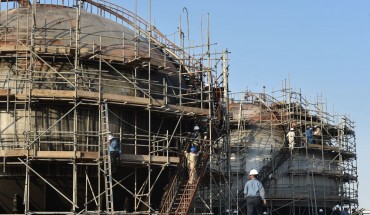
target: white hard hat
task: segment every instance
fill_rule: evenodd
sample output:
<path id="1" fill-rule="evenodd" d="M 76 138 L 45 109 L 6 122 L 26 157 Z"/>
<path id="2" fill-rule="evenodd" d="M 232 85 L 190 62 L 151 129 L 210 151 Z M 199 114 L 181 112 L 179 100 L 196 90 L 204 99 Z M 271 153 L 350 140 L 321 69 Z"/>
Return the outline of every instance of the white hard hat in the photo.
<path id="1" fill-rule="evenodd" d="M 200 129 L 198 125 L 195 125 L 194 127 L 194 131 L 198 131 Z"/>
<path id="2" fill-rule="evenodd" d="M 323 211 L 323 209 L 319 209 L 319 212 L 322 213 Z"/>
<path id="3" fill-rule="evenodd" d="M 295 129 L 293 128 L 289 129 L 292 131 Z"/>
<path id="4" fill-rule="evenodd" d="M 252 169 L 249 173 L 249 175 L 258 175 L 258 171 L 256 169 Z"/>
<path id="5" fill-rule="evenodd" d="M 108 137 L 108 139 L 109 141 L 115 138 L 114 137 L 114 136 L 110 134 Z"/>
<path id="6" fill-rule="evenodd" d="M 335 208 L 340 208 L 340 206 L 338 205 L 336 205 Z"/>

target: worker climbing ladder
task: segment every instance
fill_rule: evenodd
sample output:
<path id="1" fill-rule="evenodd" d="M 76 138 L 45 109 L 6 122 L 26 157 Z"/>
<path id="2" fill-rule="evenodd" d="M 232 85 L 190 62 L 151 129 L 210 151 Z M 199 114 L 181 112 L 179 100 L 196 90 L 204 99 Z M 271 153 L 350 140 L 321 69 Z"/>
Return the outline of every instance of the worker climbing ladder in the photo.
<path id="1" fill-rule="evenodd" d="M 209 155 L 208 153 L 201 153 L 201 154 L 198 159 L 199 166 L 198 167 L 198 175 L 196 179 L 193 183 L 189 183 L 190 180 L 188 180 L 184 187 L 179 192 L 175 201 L 171 212 L 175 211 L 174 212 L 174 214 L 179 215 L 187 215 L 189 211 L 191 205 L 196 194 L 198 188 L 203 178 L 206 168 L 207 168 Z"/>
<path id="2" fill-rule="evenodd" d="M 190 179 L 189 181 L 183 174 L 183 168 L 185 167 L 186 159 L 182 159 L 182 163 L 178 166 L 178 170 L 172 182 L 170 187 L 164 197 L 164 203 L 161 210 L 160 214 L 174 214 L 183 215 L 188 214 L 189 210 L 194 198 L 198 188 L 201 183 L 203 177 L 206 169 L 207 169 L 209 154 L 204 151 L 200 155 L 198 159 L 198 164 L 197 171 L 198 175 L 193 183 L 189 183 Z M 206 150 L 206 148 L 203 149 Z"/>
<path id="3" fill-rule="evenodd" d="M 109 147 L 109 142 L 108 137 L 110 133 L 109 126 L 109 119 L 108 115 L 109 109 L 108 110 L 108 105 L 105 100 L 101 105 L 101 118 L 102 132 L 103 148 L 102 152 L 103 156 L 103 165 L 104 178 L 106 197 L 106 212 L 109 214 L 113 214 L 114 210 L 113 203 L 113 195 L 112 182 L 112 178 L 111 157 L 108 149 Z"/>

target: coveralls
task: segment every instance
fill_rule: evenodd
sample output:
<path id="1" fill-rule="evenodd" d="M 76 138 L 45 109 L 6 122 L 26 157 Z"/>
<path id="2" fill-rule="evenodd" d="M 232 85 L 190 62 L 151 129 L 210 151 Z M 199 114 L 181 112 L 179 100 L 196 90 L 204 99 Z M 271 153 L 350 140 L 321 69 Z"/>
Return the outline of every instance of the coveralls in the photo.
<path id="1" fill-rule="evenodd" d="M 187 160 L 187 165 L 189 173 L 189 184 L 193 184 L 197 176 L 196 167 L 197 162 L 199 155 L 199 151 L 198 153 L 192 152 L 189 153 L 185 151 L 185 156 Z"/>
<path id="2" fill-rule="evenodd" d="M 306 134 L 307 142 L 308 144 L 312 144 L 312 137 L 313 133 L 312 135 L 312 129 L 311 128 L 307 128 L 306 130 Z"/>
<path id="3" fill-rule="evenodd" d="M 294 148 L 295 144 L 295 132 L 293 131 L 289 131 L 287 135 L 286 135 L 288 138 L 288 142 L 290 150 L 292 150 Z"/>

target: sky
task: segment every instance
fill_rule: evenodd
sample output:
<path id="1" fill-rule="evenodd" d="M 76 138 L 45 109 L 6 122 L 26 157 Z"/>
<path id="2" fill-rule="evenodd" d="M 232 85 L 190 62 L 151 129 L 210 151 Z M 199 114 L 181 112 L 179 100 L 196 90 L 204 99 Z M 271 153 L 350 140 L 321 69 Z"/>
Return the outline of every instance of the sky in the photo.
<path id="1" fill-rule="evenodd" d="M 327 101 L 329 107 L 334 107 L 337 113 L 349 114 L 356 123 L 356 137 L 357 141 L 360 207 L 370 209 L 370 174 L 367 156 L 370 154 L 369 142 L 366 136 L 369 132 L 370 110 L 370 1 L 366 0 L 349 1 L 345 0 L 286 0 L 282 1 L 270 0 L 236 0 L 230 1 L 222 0 L 151 0 L 151 13 L 152 21 L 160 31 L 169 35 L 176 31 L 179 24 L 179 17 L 182 16 L 182 24 L 186 33 L 186 14 L 182 8 L 186 7 L 189 16 L 190 36 L 196 44 L 200 44 L 200 21 L 202 16 L 204 24 L 208 13 L 210 18 L 211 43 L 217 43 L 217 50 L 221 51 L 227 48 L 230 52 L 230 91 L 237 92 L 248 89 L 254 91 L 261 91 L 265 85 L 267 92 L 281 88 L 283 80 L 289 78 L 292 88 L 301 90 L 308 95 L 322 94 Z M 138 14 L 144 18 L 148 17 L 148 0 L 138 0 L 137 5 Z M 133 11 L 135 1 L 127 1 L 115 0 L 116 3 Z"/>

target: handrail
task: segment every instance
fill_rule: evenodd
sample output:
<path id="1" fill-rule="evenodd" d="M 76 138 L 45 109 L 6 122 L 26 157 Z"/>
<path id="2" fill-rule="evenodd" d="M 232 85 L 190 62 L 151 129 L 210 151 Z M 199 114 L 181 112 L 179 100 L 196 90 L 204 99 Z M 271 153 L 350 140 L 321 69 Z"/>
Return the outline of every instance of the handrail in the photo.
<path id="1" fill-rule="evenodd" d="M 177 208 L 175 214 L 187 214 L 198 188 L 207 168 L 208 163 L 208 159 L 210 155 L 210 154 L 205 151 L 207 150 L 204 150 L 204 156 L 200 157 L 201 166 L 200 168 L 200 172 L 194 184 L 190 184 L 188 180 L 188 182 L 185 187 L 179 203 Z M 203 145 L 202 144 L 203 148 L 208 149 Z M 189 200 L 188 201 L 188 202 L 185 201 Z"/>
<path id="2" fill-rule="evenodd" d="M 187 72 L 191 74 L 191 70 L 186 64 L 187 58 L 192 68 L 196 68 L 197 61 L 189 54 L 175 44 L 167 38 L 164 34 L 157 30 L 155 26 L 150 25 L 147 21 L 126 9 L 118 5 L 112 3 L 105 0 L 83 0 L 81 1 L 86 2 L 115 16 L 133 27 L 157 45 L 164 49 L 169 54 L 179 61 L 184 67 Z M 140 26 L 142 25 L 147 29 L 144 29 Z M 161 40 L 165 42 L 161 42 Z"/>
<path id="3" fill-rule="evenodd" d="M 288 156 L 290 155 L 289 150 L 289 149 L 285 147 L 282 147 L 281 149 L 272 155 L 272 158 L 268 165 L 264 165 L 267 167 L 272 167 L 270 168 L 263 168 L 260 170 L 260 174 L 259 174 L 261 182 L 264 184 L 265 184 L 267 177 L 268 179 L 269 174 L 273 172 L 276 169 L 280 167 L 282 163 L 290 159 L 289 158 Z"/>
<path id="4" fill-rule="evenodd" d="M 176 196 L 178 189 L 180 185 L 179 182 L 181 178 L 183 170 L 182 165 L 183 167 L 184 163 L 183 161 L 186 159 L 180 158 L 181 160 L 177 167 L 177 171 L 174 177 L 168 190 L 163 197 L 163 205 L 162 205 L 160 214 L 168 214 L 170 210 Z"/>
<path id="5" fill-rule="evenodd" d="M 183 177 L 183 168 L 181 168 L 185 165 L 184 161 L 187 159 L 184 159 L 184 156 L 180 156 L 180 161 L 177 167 L 177 171 L 174 177 L 168 190 L 163 197 L 163 205 L 162 205 L 160 214 L 165 214 L 169 213 L 169 212 L 177 194 L 178 189 L 180 185 L 180 183 L 179 183 Z M 185 150 L 189 145 L 190 143 L 189 140 L 185 147 Z"/>

